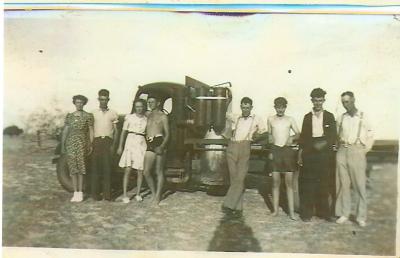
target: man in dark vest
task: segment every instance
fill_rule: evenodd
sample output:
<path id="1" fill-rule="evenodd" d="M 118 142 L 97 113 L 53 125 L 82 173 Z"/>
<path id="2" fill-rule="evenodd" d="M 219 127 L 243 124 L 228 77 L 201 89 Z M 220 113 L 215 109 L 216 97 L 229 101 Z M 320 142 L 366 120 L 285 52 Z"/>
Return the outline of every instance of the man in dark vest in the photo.
<path id="1" fill-rule="evenodd" d="M 314 208 L 317 216 L 324 219 L 329 220 L 332 213 L 329 202 L 329 195 L 334 179 L 332 175 L 334 172 L 333 166 L 334 162 L 334 150 L 337 137 L 336 124 L 335 119 L 333 114 L 323 109 L 323 105 L 326 93 L 322 88 L 315 88 L 310 94 L 313 107 L 312 111 L 306 114 L 303 120 L 302 129 L 299 140 L 299 149 L 298 163 L 301 167 L 299 187 L 300 195 L 300 216 L 302 220 L 306 222 L 310 221 L 314 213 Z"/>

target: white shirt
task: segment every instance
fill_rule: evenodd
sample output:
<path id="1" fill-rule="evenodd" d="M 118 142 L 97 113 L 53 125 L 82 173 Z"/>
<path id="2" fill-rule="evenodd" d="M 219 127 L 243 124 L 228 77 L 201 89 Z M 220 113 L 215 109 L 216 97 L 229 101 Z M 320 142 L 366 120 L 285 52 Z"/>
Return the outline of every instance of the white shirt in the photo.
<path id="1" fill-rule="evenodd" d="M 125 117 L 125 118 L 122 129 L 127 131 L 129 132 L 140 133 L 144 134 L 146 129 L 147 119 L 147 117 L 145 116 L 139 117 L 137 114 L 133 113 L 135 114 L 127 114 Z"/>
<path id="2" fill-rule="evenodd" d="M 312 110 L 312 137 L 321 137 L 324 135 L 323 124 L 323 110 L 317 113 L 320 113 L 318 114 Z"/>
<path id="3" fill-rule="evenodd" d="M 114 124 L 118 123 L 118 115 L 115 111 L 108 109 L 105 111 L 103 111 L 99 108 L 95 110 L 92 113 L 94 117 L 94 137 L 103 137 L 107 136 L 108 137 L 113 138 L 113 131 L 114 133 L 113 126 Z"/>
<path id="4" fill-rule="evenodd" d="M 340 142 L 343 142 L 347 144 L 355 144 L 360 143 L 365 146 L 367 151 L 371 150 L 374 141 L 373 136 L 373 131 L 370 123 L 368 117 L 366 117 L 364 112 L 358 110 L 354 116 L 350 116 L 347 112 L 341 115 L 337 120 L 337 125 L 339 138 Z M 360 137 L 357 139 L 360 122 L 360 118 L 361 120 Z M 362 118 L 360 117 L 362 112 Z"/>
<path id="5" fill-rule="evenodd" d="M 231 138 L 232 141 L 242 141 L 247 140 L 251 141 L 252 137 L 255 132 L 262 133 L 267 131 L 265 124 L 262 119 L 255 115 L 251 115 L 247 117 L 244 117 L 240 115 L 227 115 L 228 120 L 230 120 L 232 125 L 232 130 L 234 131 Z"/>
<path id="6" fill-rule="evenodd" d="M 280 117 L 276 115 L 268 117 L 268 130 L 271 135 L 273 140 L 273 144 L 281 147 L 286 145 L 290 137 L 290 133 L 292 129 L 297 135 L 299 132 L 299 130 L 294 119 L 292 117 L 284 115 L 285 116 Z"/>

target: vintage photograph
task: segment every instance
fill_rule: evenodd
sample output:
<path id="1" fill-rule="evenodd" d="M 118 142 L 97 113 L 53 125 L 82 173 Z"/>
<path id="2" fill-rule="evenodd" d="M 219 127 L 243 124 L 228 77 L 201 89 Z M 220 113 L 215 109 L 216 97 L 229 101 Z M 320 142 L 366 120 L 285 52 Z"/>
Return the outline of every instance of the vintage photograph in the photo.
<path id="1" fill-rule="evenodd" d="M 400 52 L 400 6 L 313 5 L 113 4 L 9 4 L 4 7 L 3 169 L 2 242 L 4 248 L 44 248 L 161 251 L 231 252 L 397 256 L 398 167 Z"/>

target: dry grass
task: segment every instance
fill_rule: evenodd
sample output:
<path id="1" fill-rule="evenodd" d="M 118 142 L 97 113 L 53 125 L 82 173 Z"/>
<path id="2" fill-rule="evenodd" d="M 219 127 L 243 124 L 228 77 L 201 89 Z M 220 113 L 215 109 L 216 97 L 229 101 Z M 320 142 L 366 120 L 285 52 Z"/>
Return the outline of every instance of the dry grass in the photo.
<path id="1" fill-rule="evenodd" d="M 150 206 L 146 198 L 143 203 L 132 202 L 127 205 L 117 202 L 97 202 L 90 200 L 75 205 L 69 202 L 70 194 L 64 191 L 58 184 L 55 171 L 55 165 L 51 164 L 53 142 L 48 142 L 39 150 L 35 143 L 25 138 L 4 138 L 3 213 L 3 245 L 7 246 L 75 248 L 124 249 L 147 250 L 184 250 L 243 251 L 320 253 L 350 254 L 395 255 L 396 193 L 396 164 L 382 164 L 372 172 L 369 193 L 369 225 L 365 228 L 360 228 L 354 224 L 341 226 L 316 219 L 306 224 L 300 221 L 293 222 L 283 213 L 277 218 L 271 217 L 263 199 L 256 189 L 248 189 L 245 195 L 245 212 L 243 220 L 229 221 L 222 220 L 220 208 L 222 197 L 211 197 L 202 192 L 177 192 L 170 195 L 157 208 Z M 265 186 L 265 176 L 252 180 Z"/>

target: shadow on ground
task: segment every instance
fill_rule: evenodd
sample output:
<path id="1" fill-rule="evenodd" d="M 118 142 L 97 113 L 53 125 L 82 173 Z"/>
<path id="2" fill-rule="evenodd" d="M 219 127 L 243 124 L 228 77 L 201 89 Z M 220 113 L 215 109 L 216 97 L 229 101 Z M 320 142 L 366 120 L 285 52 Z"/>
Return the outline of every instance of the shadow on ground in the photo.
<path id="1" fill-rule="evenodd" d="M 240 252 L 261 252 L 262 250 L 259 242 L 254 236 L 252 229 L 245 222 L 244 218 L 239 218 L 235 219 L 226 217 L 223 217 L 220 221 L 220 223 L 215 230 L 214 235 L 212 239 L 208 248 L 208 251 Z"/>

